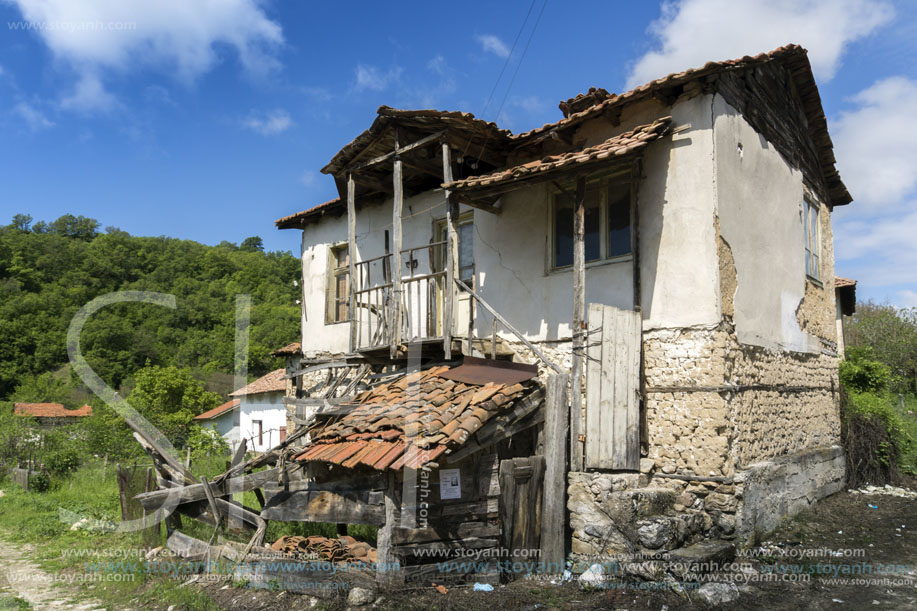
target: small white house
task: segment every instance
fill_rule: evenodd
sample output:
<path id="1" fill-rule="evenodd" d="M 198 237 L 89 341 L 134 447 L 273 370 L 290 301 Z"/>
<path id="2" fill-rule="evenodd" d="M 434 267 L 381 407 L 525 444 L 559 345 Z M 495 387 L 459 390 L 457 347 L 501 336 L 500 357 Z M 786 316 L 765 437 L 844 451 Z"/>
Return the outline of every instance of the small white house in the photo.
<path id="1" fill-rule="evenodd" d="M 232 399 L 193 418 L 202 427 L 214 430 L 226 440 L 233 452 L 240 442 L 240 399 Z"/>
<path id="2" fill-rule="evenodd" d="M 239 439 L 246 439 L 248 449 L 257 452 L 268 451 L 286 438 L 286 410 L 282 401 L 286 389 L 285 369 L 278 369 L 271 372 L 229 395 L 240 400 L 239 415 Z"/>

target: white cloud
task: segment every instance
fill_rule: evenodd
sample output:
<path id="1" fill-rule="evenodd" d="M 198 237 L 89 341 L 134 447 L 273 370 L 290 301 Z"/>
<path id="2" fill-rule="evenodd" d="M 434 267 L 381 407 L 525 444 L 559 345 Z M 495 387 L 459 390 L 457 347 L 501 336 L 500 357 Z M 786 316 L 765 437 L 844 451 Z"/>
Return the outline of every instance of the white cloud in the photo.
<path id="1" fill-rule="evenodd" d="M 247 72 L 260 75 L 278 66 L 274 53 L 283 42 L 281 27 L 265 15 L 258 0 L 189 1 L 185 0 L 80 0 L 4 0 L 17 5 L 25 20 L 33 24 L 32 32 L 39 36 L 57 57 L 72 66 L 82 77 L 70 107 L 86 110 L 96 101 L 102 105 L 99 109 L 111 108 L 110 98 L 101 93 L 100 71 L 107 68 L 127 73 L 140 67 L 153 67 L 189 83 L 208 70 L 219 60 L 216 46 L 223 45 L 233 48 Z"/>
<path id="2" fill-rule="evenodd" d="M 56 124 L 51 121 L 41 112 L 25 102 L 20 102 L 13 107 L 13 113 L 20 117 L 32 133 L 53 127 Z"/>
<path id="3" fill-rule="evenodd" d="M 838 208 L 833 216 L 836 268 L 839 274 L 856 278 L 866 287 L 878 287 L 913 283 L 917 286 L 917 246 L 914 239 L 914 229 L 917 225 L 917 201 L 907 201 L 900 204 L 898 212 L 879 217 L 864 219 L 850 218 L 856 212 L 852 208 L 856 203 L 851 204 L 851 209 Z"/>
<path id="4" fill-rule="evenodd" d="M 894 11 L 890 3 L 883 0 L 732 0 L 671 0 L 663 4 L 661 17 L 650 26 L 649 31 L 657 46 L 637 60 L 628 77 L 629 88 L 684 69 L 703 66 L 706 62 L 740 57 L 771 50 L 788 43 L 797 43 L 807 48 L 816 78 L 829 81 L 837 70 L 846 46 L 851 42 L 870 34 L 893 18 Z"/>
<path id="5" fill-rule="evenodd" d="M 84 73 L 77 82 L 75 87 L 71 93 L 62 98 L 60 104 L 62 109 L 86 113 L 98 111 L 105 112 L 112 110 L 119 105 L 115 97 L 106 90 L 98 76 L 92 73 Z"/>
<path id="6" fill-rule="evenodd" d="M 308 187 L 312 187 L 315 183 L 317 178 L 317 174 L 313 171 L 307 169 L 300 177 L 300 181 L 304 186 Z"/>
<path id="7" fill-rule="evenodd" d="M 386 89 L 391 83 L 395 82 L 399 79 L 403 69 L 399 66 L 395 66 L 384 72 L 375 66 L 359 64 L 355 70 L 356 82 L 354 88 L 357 91 L 371 90 L 376 91 L 381 91 Z"/>
<path id="8" fill-rule="evenodd" d="M 917 141 L 908 127 L 917 113 L 917 82 L 902 76 L 895 76 L 877 82 L 851 99 L 859 107 L 843 113 L 831 126 L 839 170 L 853 197 L 858 210 L 867 212 L 894 207 L 917 186 Z"/>
<path id="9" fill-rule="evenodd" d="M 283 109 L 275 109 L 265 112 L 252 112 L 242 123 L 243 127 L 265 136 L 275 135 L 283 132 L 292 127 L 294 124 L 288 112 Z"/>
<path id="10" fill-rule="evenodd" d="M 909 290 L 902 290 L 897 292 L 898 298 L 898 307 L 911 308 L 917 307 L 917 291 Z"/>
<path id="11" fill-rule="evenodd" d="M 502 40 L 496 36 L 487 34 L 476 36 L 476 39 L 481 46 L 483 50 L 504 59 L 508 58 L 510 54 L 510 50 Z"/>

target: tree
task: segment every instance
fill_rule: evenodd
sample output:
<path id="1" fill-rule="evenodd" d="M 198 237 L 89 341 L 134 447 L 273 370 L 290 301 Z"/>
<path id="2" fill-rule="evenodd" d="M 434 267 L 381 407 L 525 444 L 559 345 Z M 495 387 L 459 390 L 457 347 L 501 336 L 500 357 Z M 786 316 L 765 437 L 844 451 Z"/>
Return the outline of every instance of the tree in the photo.
<path id="1" fill-rule="evenodd" d="M 175 444 L 183 446 L 188 434 L 188 428 L 192 421 L 193 417 L 215 407 L 221 403 L 221 398 L 218 394 L 206 391 L 202 382 L 194 378 L 189 368 L 146 366 L 133 376 L 136 384 L 127 401 L 142 415 L 158 428 Z"/>
<path id="2" fill-rule="evenodd" d="M 892 390 L 899 392 L 904 391 L 917 392 L 917 308 L 896 308 L 890 305 L 880 305 L 870 301 L 858 303 L 856 313 L 844 321 L 845 337 L 849 347 L 871 349 L 873 357 L 889 366 L 893 375 Z"/>
<path id="3" fill-rule="evenodd" d="M 53 222 L 49 226 L 49 232 L 58 235 L 84 240 L 91 240 L 98 235 L 98 228 L 100 224 L 97 220 L 81 216 L 75 216 L 71 214 L 65 214 Z"/>
<path id="4" fill-rule="evenodd" d="M 30 226 L 33 219 L 30 215 L 24 214 L 17 214 L 13 216 L 11 225 L 12 227 L 21 231 L 26 232 L 30 231 Z"/>
<path id="5" fill-rule="evenodd" d="M 244 239 L 240 246 L 240 250 L 251 252 L 258 251 L 262 253 L 264 249 L 263 244 L 263 240 L 258 236 L 252 236 Z"/>

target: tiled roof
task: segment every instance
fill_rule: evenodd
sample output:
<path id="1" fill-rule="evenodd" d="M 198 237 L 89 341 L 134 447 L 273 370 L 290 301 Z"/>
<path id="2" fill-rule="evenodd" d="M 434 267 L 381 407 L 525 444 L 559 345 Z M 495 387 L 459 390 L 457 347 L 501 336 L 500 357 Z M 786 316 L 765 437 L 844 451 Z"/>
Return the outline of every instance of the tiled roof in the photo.
<path id="1" fill-rule="evenodd" d="M 269 392 L 284 391 L 286 388 L 286 381 L 283 379 L 286 374 L 285 369 L 277 369 L 256 380 L 244 387 L 231 393 L 230 396 L 236 397 Z"/>
<path id="2" fill-rule="evenodd" d="M 344 202 L 339 197 L 331 200 L 321 203 L 311 208 L 279 219 L 275 221 L 275 225 L 280 229 L 300 228 L 304 225 L 317 219 L 326 214 L 343 212 L 345 208 Z"/>
<path id="3" fill-rule="evenodd" d="M 790 73 L 802 103 L 811 136 L 817 148 L 819 161 L 824 179 L 829 189 L 832 205 L 844 205 L 852 200 L 836 169 L 832 143 L 827 127 L 827 121 L 805 48 L 791 43 L 766 53 L 729 60 L 707 63 L 703 67 L 670 74 L 620 94 L 611 94 L 603 90 L 591 90 L 560 104 L 565 113 L 575 110 L 563 119 L 511 137 L 522 146 L 528 141 L 553 130 L 569 128 L 617 107 L 649 97 L 660 90 L 680 85 L 728 70 L 746 68 L 776 60 L 782 62 Z"/>
<path id="4" fill-rule="evenodd" d="M 382 105 L 377 111 L 377 117 L 369 128 L 340 150 L 321 171 L 325 174 L 335 174 L 343 169 L 361 152 L 376 145 L 378 136 L 395 120 L 402 122 L 409 121 L 412 127 L 426 131 L 445 128 L 465 133 L 467 135 L 473 134 L 490 139 L 492 144 L 506 143 L 509 139 L 512 132 L 500 128 L 494 123 L 478 119 L 471 113 L 456 111 L 446 111 L 431 109 L 410 110 L 396 109 Z"/>
<path id="5" fill-rule="evenodd" d="M 14 403 L 14 415 L 29 416 L 40 418 L 83 417 L 92 416 L 92 407 L 87 404 L 77 409 L 66 409 L 62 404 L 56 403 L 20 403 Z"/>
<path id="6" fill-rule="evenodd" d="M 620 157 L 640 151 L 649 143 L 668 133 L 671 123 L 671 117 L 663 117 L 650 124 L 642 125 L 631 130 L 615 136 L 597 145 L 580 150 L 549 156 L 488 174 L 475 176 L 443 185 L 447 189 L 459 191 L 493 186 L 507 181 L 522 180 L 538 175 L 546 174 L 568 166 L 603 161 L 616 157 Z"/>
<path id="7" fill-rule="evenodd" d="M 302 354 L 301 342 L 293 342 L 281 348 L 276 350 L 271 353 L 272 356 L 296 356 Z"/>
<path id="8" fill-rule="evenodd" d="M 434 460 L 448 450 L 453 450 L 464 444 L 491 419 L 514 413 L 511 408 L 516 401 L 533 391 L 533 383 L 470 385 L 441 377 L 450 367 L 442 366 L 411 374 L 363 393 L 351 404 L 339 406 L 339 412 L 347 412 L 337 420 L 316 422 L 310 430 L 311 445 L 294 460 L 327 462 L 350 468 L 363 465 L 379 470 L 409 468 L 418 468 Z"/>
<path id="9" fill-rule="evenodd" d="M 835 287 L 840 288 L 850 286 L 855 286 L 858 281 L 854 280 L 841 277 L 835 277 Z"/>
<path id="10" fill-rule="evenodd" d="M 215 408 L 204 412 L 199 415 L 194 417 L 194 420 L 207 420 L 215 418 L 239 406 L 241 401 L 238 399 L 232 399 Z"/>

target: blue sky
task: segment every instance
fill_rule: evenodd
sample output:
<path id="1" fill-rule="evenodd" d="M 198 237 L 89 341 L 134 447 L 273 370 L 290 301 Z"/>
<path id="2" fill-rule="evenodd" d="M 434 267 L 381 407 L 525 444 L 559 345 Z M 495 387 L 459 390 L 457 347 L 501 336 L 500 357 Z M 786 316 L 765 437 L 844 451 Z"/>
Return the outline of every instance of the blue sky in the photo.
<path id="1" fill-rule="evenodd" d="M 318 171 L 336 151 L 371 124 L 379 105 L 466 110 L 520 132 L 560 118 L 557 102 L 596 85 L 616 92 L 680 69 L 767 50 L 791 41 L 808 47 L 836 148 L 840 170 L 856 202 L 835 212 L 836 272 L 859 280 L 859 297 L 917 307 L 917 140 L 913 120 L 917 112 L 917 3 L 901 0 L 684 0 L 668 2 L 548 1 L 437 3 L 336 3 L 235 0 L 212 1 L 0 0 L 0 224 L 19 211 L 47 221 L 69 212 L 93 217 L 136 235 L 170 235 L 213 244 L 260 234 L 268 249 L 298 251 L 298 232 L 274 230 L 273 220 L 336 196 L 333 181 Z"/>

